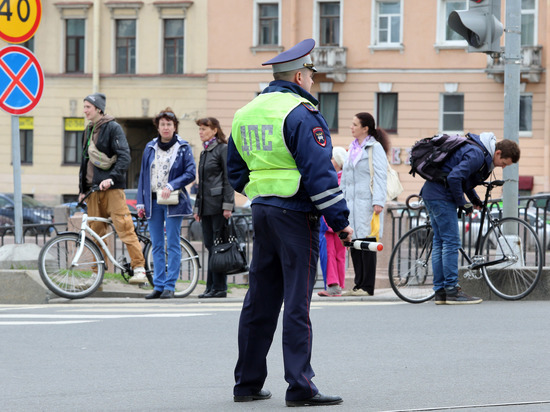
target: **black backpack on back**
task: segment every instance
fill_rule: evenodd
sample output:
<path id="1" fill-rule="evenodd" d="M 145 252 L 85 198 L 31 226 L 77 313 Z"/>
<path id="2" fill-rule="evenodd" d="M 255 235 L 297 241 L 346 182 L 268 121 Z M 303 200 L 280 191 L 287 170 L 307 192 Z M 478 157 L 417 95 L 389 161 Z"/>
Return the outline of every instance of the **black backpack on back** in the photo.
<path id="1" fill-rule="evenodd" d="M 409 173 L 414 176 L 417 174 L 426 180 L 438 183 L 446 184 L 446 177 L 448 173 L 442 172 L 441 168 L 450 156 L 459 148 L 466 144 L 475 144 L 483 150 L 485 157 L 489 153 L 484 146 L 480 144 L 468 133 L 464 136 L 444 134 L 426 138 L 419 140 L 412 146 L 410 154 L 410 163 L 411 169 Z M 481 173 L 486 166 L 485 161 L 480 171 Z"/>

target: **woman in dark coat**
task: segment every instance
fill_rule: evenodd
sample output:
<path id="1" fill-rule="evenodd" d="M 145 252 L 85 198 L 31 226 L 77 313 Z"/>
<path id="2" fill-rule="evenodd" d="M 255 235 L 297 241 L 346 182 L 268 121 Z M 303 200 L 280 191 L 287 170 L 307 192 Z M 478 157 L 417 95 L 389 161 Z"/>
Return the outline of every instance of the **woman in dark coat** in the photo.
<path id="1" fill-rule="evenodd" d="M 204 243 L 210 255 L 216 233 L 223 227 L 231 216 L 234 209 L 234 191 L 228 181 L 226 164 L 227 158 L 227 138 L 223 132 L 217 118 L 209 117 L 195 121 L 199 127 L 199 135 L 204 148 L 200 156 L 198 171 L 199 183 L 193 212 L 196 221 L 202 221 L 202 227 Z M 207 278 L 207 283 L 205 291 L 199 298 L 225 298 L 227 294 L 227 279 L 225 273 L 213 273 L 208 267 Z"/>

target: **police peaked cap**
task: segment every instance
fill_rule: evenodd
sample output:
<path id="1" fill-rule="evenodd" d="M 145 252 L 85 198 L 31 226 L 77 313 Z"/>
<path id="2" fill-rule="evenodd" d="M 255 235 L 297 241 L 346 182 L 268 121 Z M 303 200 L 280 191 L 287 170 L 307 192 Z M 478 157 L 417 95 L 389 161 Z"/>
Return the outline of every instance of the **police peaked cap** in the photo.
<path id="1" fill-rule="evenodd" d="M 261 64 L 264 66 L 267 65 L 272 65 L 273 69 L 273 73 L 285 72 L 295 70 L 306 68 L 313 70 L 315 72 L 317 71 L 313 64 L 310 54 L 311 50 L 315 47 L 315 40 L 310 38 L 302 41 L 291 48 L 281 53 L 275 57 Z"/>

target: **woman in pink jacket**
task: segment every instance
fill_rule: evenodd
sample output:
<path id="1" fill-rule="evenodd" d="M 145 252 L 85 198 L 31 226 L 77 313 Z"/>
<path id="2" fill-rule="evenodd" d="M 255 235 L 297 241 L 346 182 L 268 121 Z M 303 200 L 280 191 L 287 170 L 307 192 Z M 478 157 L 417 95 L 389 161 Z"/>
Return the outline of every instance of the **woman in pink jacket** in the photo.
<path id="1" fill-rule="evenodd" d="M 327 254 L 326 279 L 327 289 L 318 293 L 319 296 L 336 297 L 341 296 L 345 285 L 345 274 L 346 270 L 345 265 L 346 253 L 346 249 L 343 245 L 337 234 L 329 227 L 325 234 Z M 332 163 L 338 175 L 338 183 L 340 183 L 343 165 L 347 157 L 347 152 L 345 148 L 341 147 L 334 147 L 333 152 Z"/>

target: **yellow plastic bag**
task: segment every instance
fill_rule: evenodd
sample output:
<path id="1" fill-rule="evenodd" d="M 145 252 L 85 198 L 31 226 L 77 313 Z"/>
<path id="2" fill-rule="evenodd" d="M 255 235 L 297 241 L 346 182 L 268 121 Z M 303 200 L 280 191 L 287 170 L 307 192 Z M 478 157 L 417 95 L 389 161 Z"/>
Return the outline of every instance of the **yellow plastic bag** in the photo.
<path id="1" fill-rule="evenodd" d="M 370 237 L 376 237 L 376 241 L 379 241 L 380 221 L 380 214 L 373 213 L 373 214 L 370 225 L 371 225 L 371 232 Z"/>

